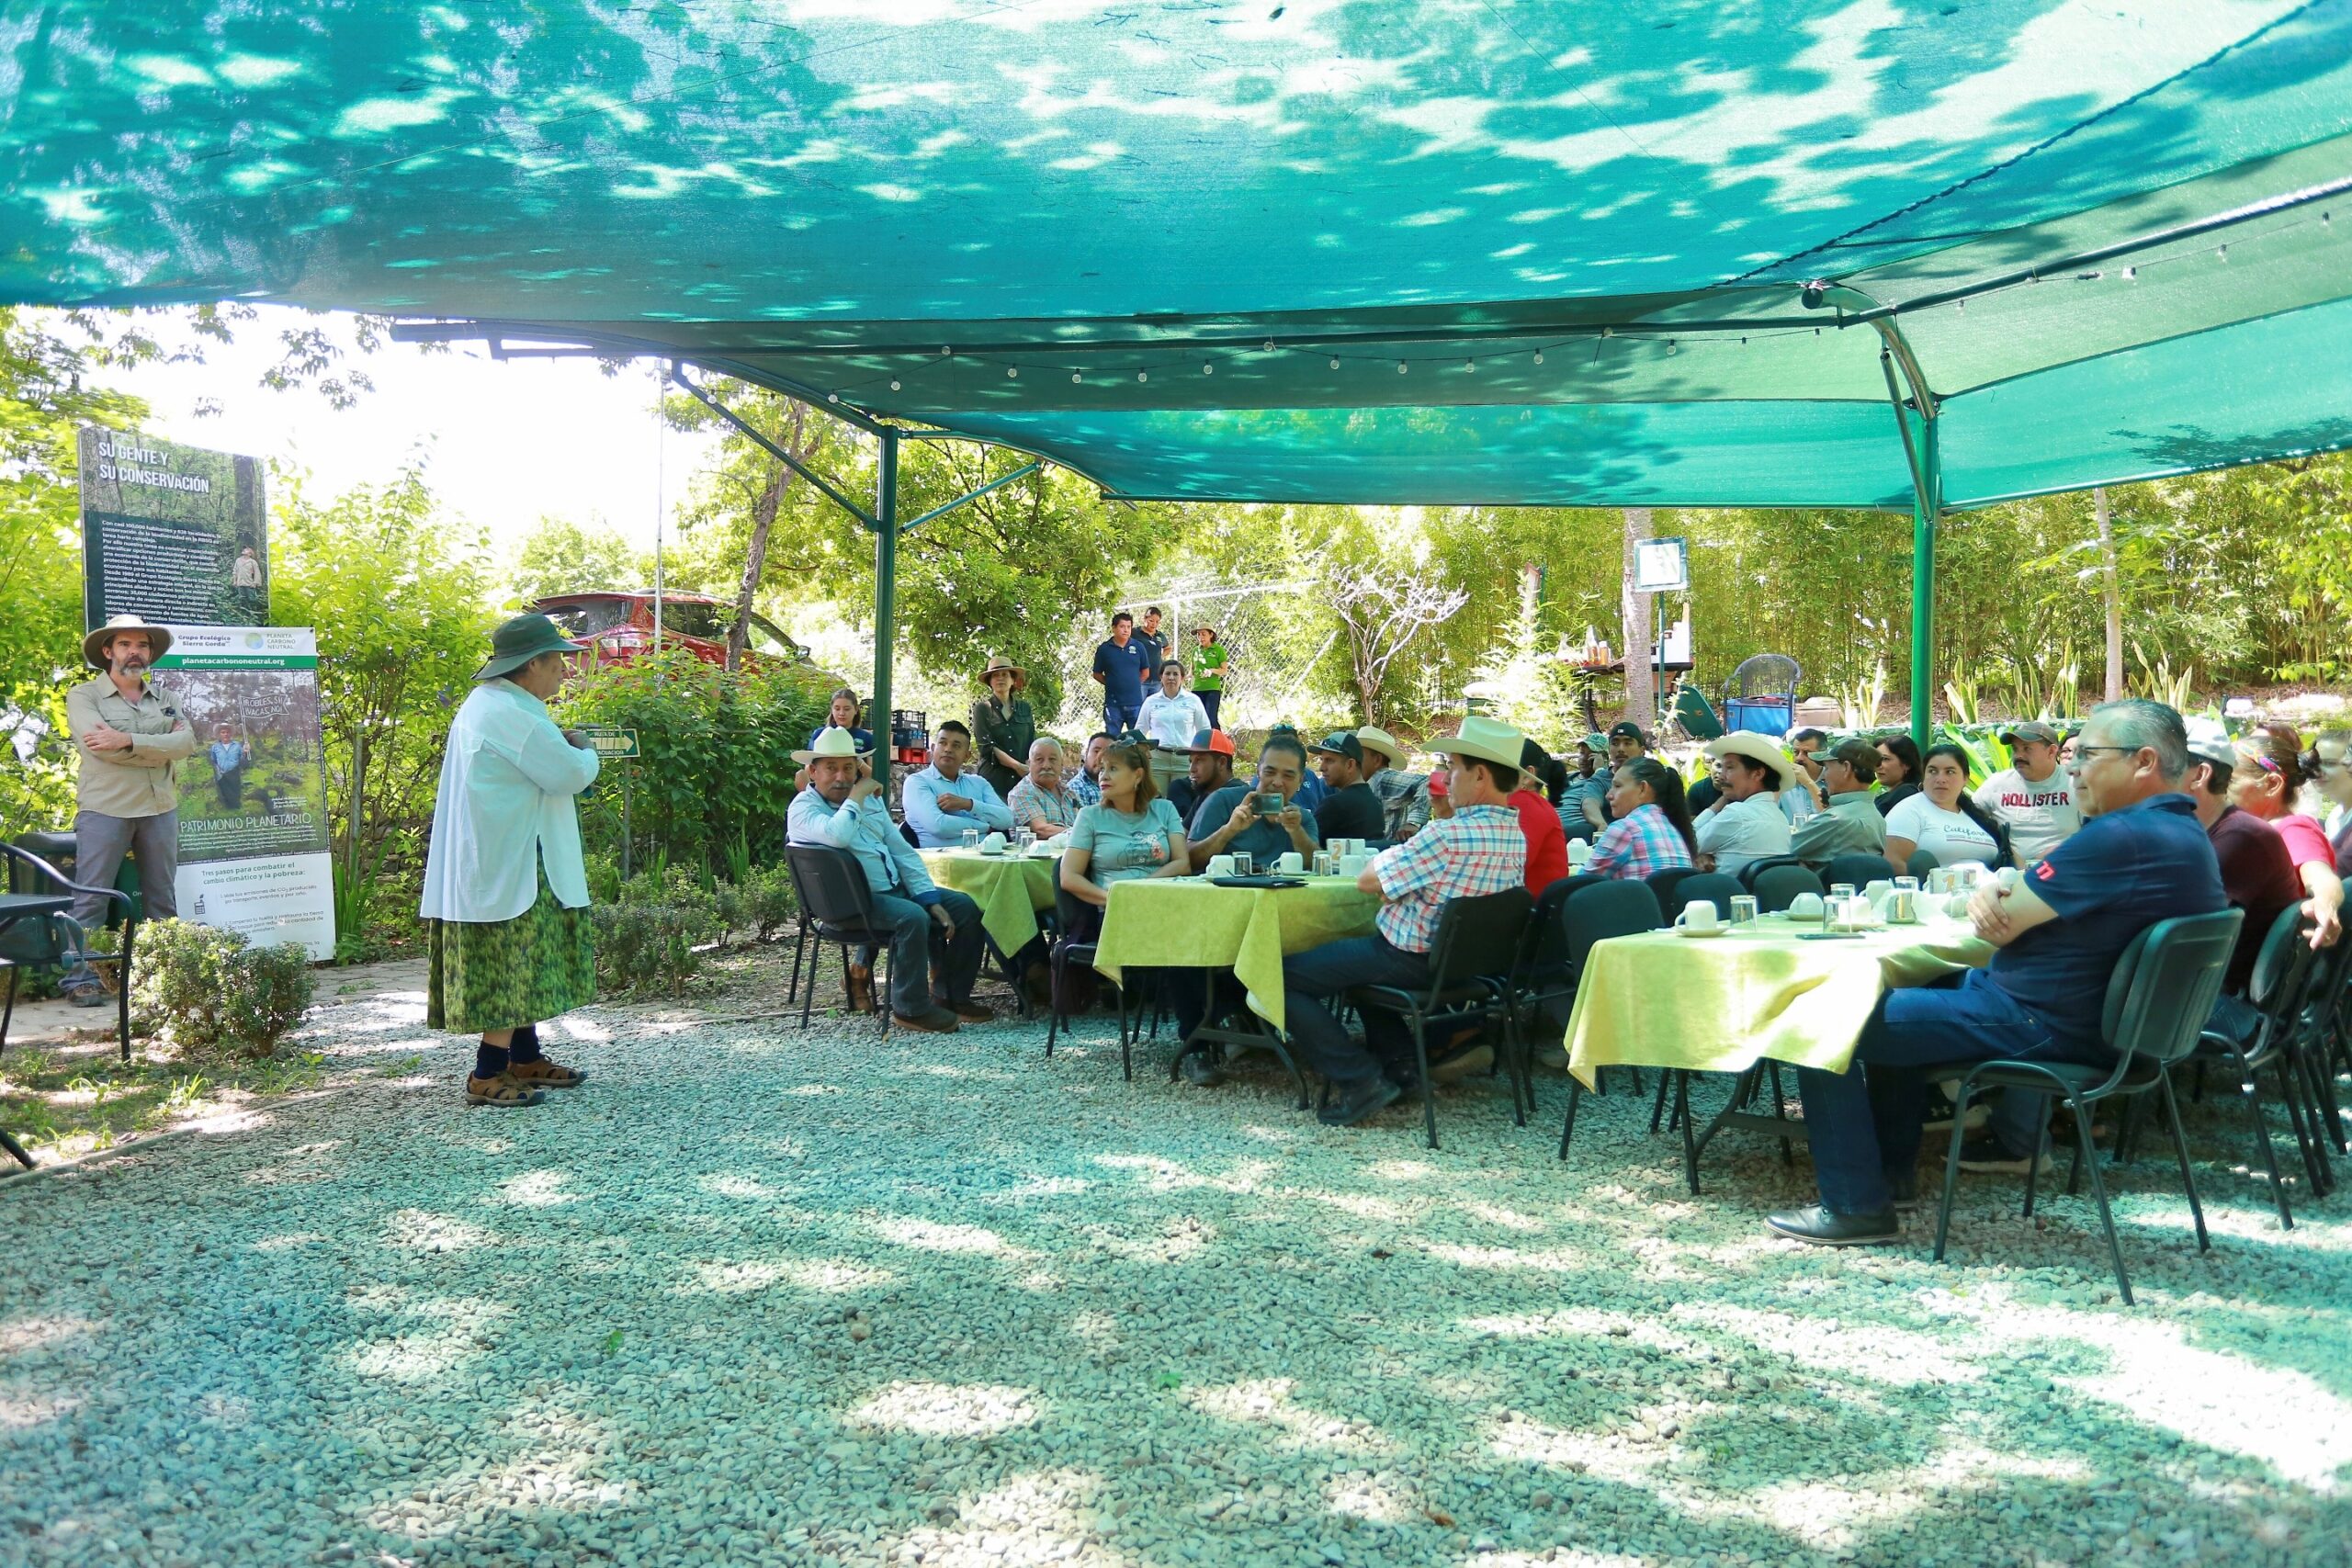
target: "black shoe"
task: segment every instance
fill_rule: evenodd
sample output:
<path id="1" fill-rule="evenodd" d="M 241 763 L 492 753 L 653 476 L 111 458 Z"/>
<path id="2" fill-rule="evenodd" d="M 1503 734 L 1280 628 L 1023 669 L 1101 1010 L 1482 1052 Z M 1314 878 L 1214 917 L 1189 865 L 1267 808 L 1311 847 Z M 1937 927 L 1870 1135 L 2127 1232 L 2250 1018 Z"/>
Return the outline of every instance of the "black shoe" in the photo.
<path id="1" fill-rule="evenodd" d="M 2025 1174 L 2030 1167 L 2029 1156 L 2011 1154 L 1989 1131 L 1969 1138 L 1962 1144 L 1960 1163 L 1961 1170 L 1977 1173 Z M 2040 1164 L 2046 1168 L 2052 1162 L 2052 1146 L 2045 1133 L 2040 1157 Z"/>
<path id="2" fill-rule="evenodd" d="M 1223 1080 L 1221 1071 L 1216 1062 L 1204 1052 L 1194 1052 L 1182 1057 L 1179 1065 L 1179 1071 L 1184 1080 L 1197 1087 L 1207 1088 L 1218 1086 Z"/>
<path id="3" fill-rule="evenodd" d="M 1885 1178 L 1893 1208 L 1899 1213 L 1914 1212 L 1922 1206 L 1916 1172 L 1899 1176 L 1890 1173 Z"/>
<path id="4" fill-rule="evenodd" d="M 1326 1125 L 1348 1126 L 1356 1124 L 1395 1102 L 1404 1091 L 1384 1077 L 1374 1078 L 1318 1111 L 1318 1120 Z"/>
<path id="5" fill-rule="evenodd" d="M 1838 1214 L 1817 1205 L 1771 1213 L 1767 1218 L 1768 1227 L 1780 1235 L 1808 1245 L 1836 1247 L 1887 1245 L 1900 1239 L 1900 1222 L 1892 1208 L 1874 1214 Z"/>

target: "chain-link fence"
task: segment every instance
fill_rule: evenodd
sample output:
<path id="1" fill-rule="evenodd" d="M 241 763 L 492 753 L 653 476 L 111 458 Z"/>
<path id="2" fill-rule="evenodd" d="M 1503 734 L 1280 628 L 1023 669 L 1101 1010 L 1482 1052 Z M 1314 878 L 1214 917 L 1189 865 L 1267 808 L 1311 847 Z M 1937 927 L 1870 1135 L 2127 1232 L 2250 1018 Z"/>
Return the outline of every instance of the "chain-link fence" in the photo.
<path id="1" fill-rule="evenodd" d="M 1261 729 L 1282 719 L 1306 728 L 1344 723 L 1349 705 L 1343 695 L 1345 650 L 1328 617 L 1318 614 L 1315 597 L 1322 586 L 1316 579 L 1237 584 L 1211 578 L 1193 578 L 1134 587 L 1096 622 L 1075 627 L 1062 649 L 1059 663 L 1065 698 L 1056 727 L 1064 733 L 1084 734 L 1101 726 L 1102 689 L 1090 678 L 1096 649 L 1108 636 L 1110 617 L 1124 610 L 1140 619 L 1155 604 L 1163 612 L 1161 630 L 1170 653 L 1191 669 L 1197 648 L 1195 627 L 1210 626 L 1228 656 L 1219 722 L 1227 730 Z"/>

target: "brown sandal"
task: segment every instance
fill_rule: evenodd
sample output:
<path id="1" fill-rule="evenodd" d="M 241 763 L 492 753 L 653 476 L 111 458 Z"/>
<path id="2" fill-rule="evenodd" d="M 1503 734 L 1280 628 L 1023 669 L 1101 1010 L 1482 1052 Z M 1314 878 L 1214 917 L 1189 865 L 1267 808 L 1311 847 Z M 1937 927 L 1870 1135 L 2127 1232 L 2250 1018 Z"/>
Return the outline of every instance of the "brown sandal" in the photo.
<path id="1" fill-rule="evenodd" d="M 514 1108 L 536 1105 L 544 1097 L 540 1089 L 516 1080 L 510 1072 L 487 1078 L 469 1076 L 465 1088 L 468 1105 Z"/>
<path id="2" fill-rule="evenodd" d="M 576 1088 L 585 1081 L 587 1076 L 583 1071 L 563 1066 L 543 1058 L 535 1062 L 511 1064 L 506 1076 L 518 1083 L 536 1089 L 564 1089 Z"/>

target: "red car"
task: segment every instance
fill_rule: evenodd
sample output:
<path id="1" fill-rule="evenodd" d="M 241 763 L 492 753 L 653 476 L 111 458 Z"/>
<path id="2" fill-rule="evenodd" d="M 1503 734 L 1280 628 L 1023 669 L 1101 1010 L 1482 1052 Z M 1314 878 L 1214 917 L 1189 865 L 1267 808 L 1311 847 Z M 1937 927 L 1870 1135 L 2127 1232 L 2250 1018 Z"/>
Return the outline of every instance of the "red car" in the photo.
<path id="1" fill-rule="evenodd" d="M 550 617 L 571 637 L 593 644 L 591 656 L 598 664 L 628 662 L 653 648 L 655 595 L 651 592 L 589 592 L 551 595 L 528 607 Z M 707 596 L 666 592 L 661 595 L 662 641 L 669 646 L 685 648 L 710 663 L 725 664 L 727 634 L 733 616 L 733 605 Z M 748 664 L 806 662 L 810 652 L 756 612 L 749 620 L 745 659 Z"/>

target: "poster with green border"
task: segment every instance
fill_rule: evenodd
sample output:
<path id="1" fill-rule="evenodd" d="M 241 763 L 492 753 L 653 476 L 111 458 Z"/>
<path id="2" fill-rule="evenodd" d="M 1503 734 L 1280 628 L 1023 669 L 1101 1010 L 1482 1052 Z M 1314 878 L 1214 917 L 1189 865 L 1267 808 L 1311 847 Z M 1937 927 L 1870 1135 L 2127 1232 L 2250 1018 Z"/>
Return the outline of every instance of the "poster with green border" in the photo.
<path id="1" fill-rule="evenodd" d="M 173 626 L 259 626 L 268 619 L 268 559 L 263 470 L 259 459 L 185 446 L 132 431 L 85 426 L 78 433 L 84 553 L 85 628 L 126 614 Z"/>

